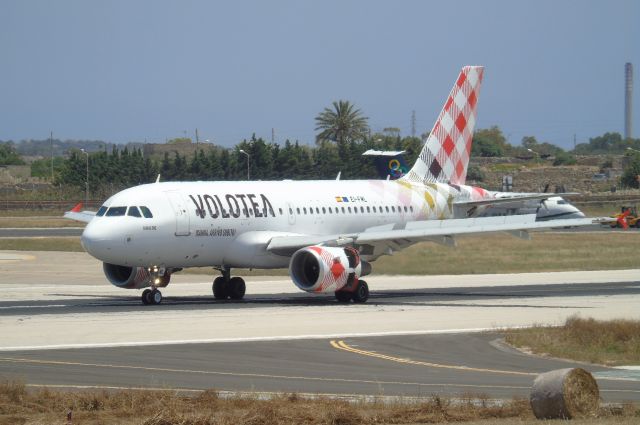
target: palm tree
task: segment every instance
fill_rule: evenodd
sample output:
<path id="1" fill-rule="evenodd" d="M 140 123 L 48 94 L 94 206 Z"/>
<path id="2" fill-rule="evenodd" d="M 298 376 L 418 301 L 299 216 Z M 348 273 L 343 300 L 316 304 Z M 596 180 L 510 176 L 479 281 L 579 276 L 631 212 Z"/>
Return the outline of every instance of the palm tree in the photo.
<path id="1" fill-rule="evenodd" d="M 327 108 L 315 117 L 316 123 L 315 131 L 322 130 L 316 137 L 317 141 L 331 140 L 336 142 L 340 146 L 344 146 L 347 142 L 365 137 L 369 130 L 367 122 L 368 118 L 363 116 L 359 109 L 355 109 L 354 105 L 347 101 L 340 100 L 332 103 L 333 109 Z"/>

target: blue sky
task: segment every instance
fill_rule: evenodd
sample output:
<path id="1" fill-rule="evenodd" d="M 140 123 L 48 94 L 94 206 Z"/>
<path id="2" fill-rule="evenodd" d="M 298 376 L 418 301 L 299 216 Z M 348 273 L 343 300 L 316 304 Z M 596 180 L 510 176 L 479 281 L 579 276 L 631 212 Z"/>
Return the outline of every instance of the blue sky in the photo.
<path id="1" fill-rule="evenodd" d="M 61 139 L 99 139 L 112 142 L 155 141 L 192 134 L 197 126 L 202 138 L 229 147 L 254 133 L 270 140 L 272 127 L 280 143 L 286 138 L 314 143 L 314 117 L 334 100 L 350 99 L 369 117 L 373 131 L 396 126 L 409 136 L 411 111 L 416 110 L 418 132 L 429 131 L 462 64 L 485 65 L 485 78 L 479 104 L 478 127 L 500 126 L 513 145 L 526 135 L 571 148 L 575 132 L 579 142 L 608 131 L 623 132 L 624 62 L 635 63 L 636 94 L 640 85 L 640 2 L 632 0 L 586 1 L 419 1 L 293 0 L 183 1 L 1 0 L 0 5 L 0 140 L 45 139 L 51 129 Z M 640 136 L 640 105 L 635 94 L 634 137 Z"/>

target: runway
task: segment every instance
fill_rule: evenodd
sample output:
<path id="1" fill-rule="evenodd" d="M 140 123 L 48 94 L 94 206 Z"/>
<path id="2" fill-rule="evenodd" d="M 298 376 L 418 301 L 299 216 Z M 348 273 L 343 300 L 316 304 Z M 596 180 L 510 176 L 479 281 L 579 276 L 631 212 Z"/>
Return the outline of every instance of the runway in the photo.
<path id="1" fill-rule="evenodd" d="M 368 280 L 373 295 L 367 305 L 340 305 L 330 295 L 318 297 L 298 291 L 285 277 L 248 277 L 245 301 L 217 303 L 211 300 L 211 276 L 177 275 L 163 292 L 165 299 L 160 306 L 141 306 L 138 291 L 125 291 L 109 285 L 103 277 L 100 263 L 81 253 L 4 252 L 0 254 L 0 336 L 0 377 L 20 377 L 32 385 L 167 388 L 195 390 L 210 388 L 229 391 L 300 392 L 308 393 L 425 396 L 435 393 L 453 394 L 480 393 L 495 397 L 526 396 L 536 373 L 574 364 L 522 354 L 502 345 L 498 328 L 539 323 L 558 324 L 574 314 L 601 319 L 620 318 L 640 319 L 640 270 L 460 276 L 371 276 Z M 640 400 L 639 372 L 582 365 L 597 376 L 605 401 Z"/>

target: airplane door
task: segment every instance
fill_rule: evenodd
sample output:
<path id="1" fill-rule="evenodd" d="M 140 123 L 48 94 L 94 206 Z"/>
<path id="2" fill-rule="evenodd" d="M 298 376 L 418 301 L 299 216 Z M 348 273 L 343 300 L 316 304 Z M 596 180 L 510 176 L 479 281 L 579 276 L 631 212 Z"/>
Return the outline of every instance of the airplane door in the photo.
<path id="1" fill-rule="evenodd" d="M 169 200 L 175 215 L 176 225 L 175 236 L 186 236 L 190 235 L 190 222 L 189 216 L 187 212 L 187 207 L 181 194 L 182 193 L 175 191 L 177 192 L 165 192 Z"/>
<path id="2" fill-rule="evenodd" d="M 296 220 L 296 218 L 294 208 L 291 203 L 287 203 L 287 210 L 288 218 L 288 222 L 290 225 L 294 225 Z"/>

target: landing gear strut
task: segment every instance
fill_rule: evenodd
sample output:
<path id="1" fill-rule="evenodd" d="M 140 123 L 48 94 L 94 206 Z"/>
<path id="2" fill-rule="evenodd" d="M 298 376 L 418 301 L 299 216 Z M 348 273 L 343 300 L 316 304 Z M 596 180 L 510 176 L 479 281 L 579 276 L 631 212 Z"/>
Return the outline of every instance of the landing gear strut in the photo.
<path id="1" fill-rule="evenodd" d="M 222 268 L 221 270 L 222 276 L 215 277 L 212 287 L 214 298 L 218 300 L 227 300 L 225 299 L 239 300 L 244 297 L 246 289 L 245 281 L 240 277 L 230 277 L 231 268 Z"/>

